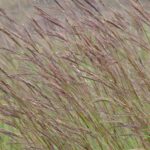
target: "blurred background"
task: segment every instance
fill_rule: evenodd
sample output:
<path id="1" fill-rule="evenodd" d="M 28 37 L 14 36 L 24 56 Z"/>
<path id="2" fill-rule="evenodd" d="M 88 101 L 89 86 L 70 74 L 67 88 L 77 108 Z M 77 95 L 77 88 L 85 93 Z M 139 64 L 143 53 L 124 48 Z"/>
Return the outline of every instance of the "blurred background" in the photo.
<path id="1" fill-rule="evenodd" d="M 53 13 L 52 9 L 57 5 L 54 5 L 55 0 L 0 0 L 0 8 L 5 9 L 9 15 L 21 23 L 25 23 L 26 19 L 30 16 L 30 17 L 34 15 L 34 7 L 32 6 L 39 6 L 43 8 L 44 9 L 49 8 L 47 9 L 51 10 L 52 16 L 54 12 L 54 16 L 57 12 L 54 11 Z M 104 0 L 104 2 L 108 4 L 111 7 L 117 7 L 115 2 L 119 0 Z M 145 7 L 143 8 L 150 8 L 150 0 L 140 0 L 140 1 Z M 127 5 L 129 0 L 121 0 L 124 5 Z M 57 0 L 57 1 L 62 3 L 64 1 L 62 0 Z M 94 0 L 89 0 L 92 1 Z"/>

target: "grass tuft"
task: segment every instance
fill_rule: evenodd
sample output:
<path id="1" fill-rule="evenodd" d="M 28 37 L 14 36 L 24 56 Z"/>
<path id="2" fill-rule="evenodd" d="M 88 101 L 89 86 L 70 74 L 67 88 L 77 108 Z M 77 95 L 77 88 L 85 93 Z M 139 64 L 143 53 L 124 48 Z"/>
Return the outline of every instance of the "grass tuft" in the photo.
<path id="1" fill-rule="evenodd" d="M 149 26 L 150 24 L 149 13 L 139 1 L 129 1 L 127 7 L 120 2 L 115 3 L 121 8 L 117 10 L 108 6 L 105 2 L 85 0 L 81 1 L 77 0 L 63 1 L 55 1 L 56 9 L 61 15 L 61 18 L 53 16 L 48 12 L 39 7 L 35 7 L 37 14 L 36 18 L 31 18 L 29 26 L 24 26 L 20 25 L 13 20 L 1 9 L 1 15 L 5 21 L 0 27 L 0 37 L 1 42 L 0 49 L 0 123 L 0 134 L 4 135 L 0 141 L 1 149 L 16 150 L 24 149 L 33 150 L 130 150 L 134 149 L 139 150 L 148 150 L 150 146 L 150 45 Z"/>

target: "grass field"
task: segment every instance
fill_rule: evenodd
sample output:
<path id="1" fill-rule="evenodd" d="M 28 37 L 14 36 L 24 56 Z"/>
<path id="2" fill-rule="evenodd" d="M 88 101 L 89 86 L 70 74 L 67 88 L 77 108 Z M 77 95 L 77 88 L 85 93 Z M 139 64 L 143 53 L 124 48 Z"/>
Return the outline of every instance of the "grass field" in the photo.
<path id="1" fill-rule="evenodd" d="M 1 22 L 0 27 L 0 127 L 0 150 L 149 150 L 150 144 L 150 33 L 150 27 L 149 12 L 142 3 L 135 1 L 128 1 L 128 5 L 123 5 L 125 1 L 116 1 L 116 4 L 110 5 L 105 1 L 75 0 L 56 0 L 51 9 L 41 4 L 35 5 L 38 7 L 33 7 L 33 4 L 25 3 L 18 6 L 18 0 L 12 2 L 8 1 L 0 1 L 0 6 L 5 9 L 0 11 Z M 15 12 L 10 9 L 16 8 Z"/>

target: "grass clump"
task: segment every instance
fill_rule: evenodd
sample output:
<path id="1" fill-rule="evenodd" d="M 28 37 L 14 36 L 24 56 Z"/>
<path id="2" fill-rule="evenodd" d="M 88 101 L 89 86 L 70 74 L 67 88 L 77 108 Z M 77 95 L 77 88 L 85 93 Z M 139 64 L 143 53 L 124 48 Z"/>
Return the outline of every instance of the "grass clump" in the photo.
<path id="1" fill-rule="evenodd" d="M 4 25 L 0 27 L 1 36 L 3 41 L 0 48 L 0 86 L 1 94 L 0 119 L 3 125 L 1 128 L 0 133 L 12 138 L 7 141 L 13 145 L 19 145 L 17 149 L 40 150 L 128 150 L 138 148 L 142 148 L 148 150 L 150 146 L 149 118 L 150 112 L 149 100 L 150 94 L 150 54 L 149 27 L 150 23 L 149 16 L 149 12 L 145 10 L 141 3 L 133 1 L 129 2 L 128 6 L 123 6 L 121 2 L 116 3 L 121 9 L 117 11 L 102 2 L 85 0 L 81 1 L 75 0 L 65 1 L 62 3 L 56 1 L 57 10 L 62 14 L 62 18 L 55 17 L 38 7 L 35 7 L 38 17 L 43 19 L 42 23 L 34 18 L 30 19 L 31 23 L 29 27 L 19 25 L 8 17 L 2 9 L 1 14 L 4 19 L 13 26 L 11 29 Z"/>

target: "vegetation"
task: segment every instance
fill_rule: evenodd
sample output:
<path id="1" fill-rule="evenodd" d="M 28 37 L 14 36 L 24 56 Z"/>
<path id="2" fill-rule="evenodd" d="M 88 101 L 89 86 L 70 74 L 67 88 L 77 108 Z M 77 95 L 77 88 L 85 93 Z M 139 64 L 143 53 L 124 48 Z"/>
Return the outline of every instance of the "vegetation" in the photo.
<path id="1" fill-rule="evenodd" d="M 12 20 L 2 9 L 0 14 L 3 18 L 3 25 L 0 25 L 0 93 L 0 132 L 1 136 L 0 143 L 0 149 L 4 150 L 20 150 L 24 149 L 29 150 L 129 150 L 133 149 L 140 150 L 148 150 L 150 146 L 150 52 L 150 36 L 149 31 L 150 25 L 149 12 L 145 10 L 141 3 L 137 1 L 128 1 L 128 5 L 124 6 L 121 2 L 116 3 L 120 9 L 118 10 L 113 9 L 102 1 L 79 0 L 61 1 L 55 0 L 57 10 L 62 14 L 62 18 L 56 17 L 38 7 L 35 7 L 38 18 L 42 18 L 44 24 L 34 18 L 29 19 L 31 23 L 28 28 Z"/>

